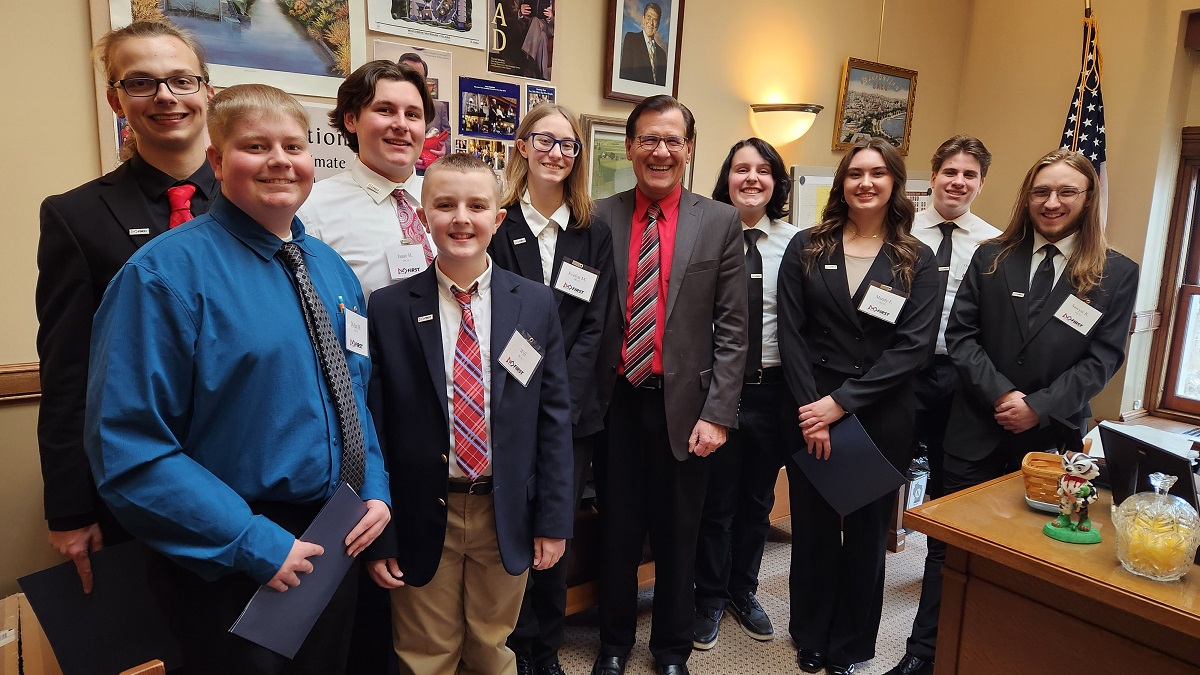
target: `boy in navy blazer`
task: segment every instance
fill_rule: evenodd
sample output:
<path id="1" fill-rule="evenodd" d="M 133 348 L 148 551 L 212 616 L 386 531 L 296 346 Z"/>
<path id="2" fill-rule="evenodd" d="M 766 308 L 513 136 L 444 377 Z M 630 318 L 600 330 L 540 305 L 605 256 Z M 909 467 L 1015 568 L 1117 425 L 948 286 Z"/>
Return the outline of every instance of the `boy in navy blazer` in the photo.
<path id="1" fill-rule="evenodd" d="M 558 561 L 572 532 L 572 449 L 569 390 L 560 326 L 550 288 L 495 267 L 485 250 L 505 215 L 491 170 L 477 158 L 453 154 L 432 164 L 425 175 L 419 217 L 430 229 L 439 254 L 433 265 L 420 274 L 375 292 L 369 307 L 369 333 L 374 367 L 368 397 L 393 480 L 394 514 L 392 525 L 368 552 L 370 575 L 380 586 L 391 589 L 394 645 L 403 673 L 515 673 L 515 657 L 504 643 L 516 623 L 529 568 L 548 569 Z"/>

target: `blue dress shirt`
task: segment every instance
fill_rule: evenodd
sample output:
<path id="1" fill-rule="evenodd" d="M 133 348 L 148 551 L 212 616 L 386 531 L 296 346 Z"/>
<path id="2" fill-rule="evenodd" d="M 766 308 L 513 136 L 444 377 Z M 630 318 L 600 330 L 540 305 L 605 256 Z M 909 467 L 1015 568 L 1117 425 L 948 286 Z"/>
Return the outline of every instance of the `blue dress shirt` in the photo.
<path id="1" fill-rule="evenodd" d="M 209 580 L 237 570 L 264 584 L 278 571 L 292 546 L 295 537 L 266 517 L 253 514 L 248 502 L 318 503 L 332 496 L 340 470 L 341 442 L 336 412 L 307 330 L 293 278 L 276 253 L 283 242 L 221 195 L 207 213 L 145 245 L 122 267 L 109 286 L 94 320 L 85 427 L 85 446 L 100 493 L 124 525 L 146 543 Z M 292 219 L 292 237 L 302 250 L 310 277 L 331 318 L 335 332 L 344 344 L 345 318 L 338 304 L 366 313 L 361 288 L 350 267 L 327 245 L 305 235 L 301 221 Z M 388 478 L 364 395 L 370 372 L 369 358 L 346 351 L 366 447 L 366 477 L 360 496 L 390 502 Z"/>

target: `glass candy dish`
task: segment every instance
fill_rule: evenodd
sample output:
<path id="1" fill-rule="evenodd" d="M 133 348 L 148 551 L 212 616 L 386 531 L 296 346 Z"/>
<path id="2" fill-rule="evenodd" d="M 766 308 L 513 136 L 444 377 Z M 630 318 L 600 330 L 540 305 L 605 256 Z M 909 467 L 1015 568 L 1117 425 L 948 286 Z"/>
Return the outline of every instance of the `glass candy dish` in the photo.
<path id="1" fill-rule="evenodd" d="M 1119 506 L 1112 507 L 1112 518 L 1116 534 L 1117 555 L 1122 566 L 1132 573 L 1160 581 L 1174 581 L 1182 577 L 1191 567 L 1200 538 L 1200 516 L 1185 500 L 1167 493 L 1177 478 L 1160 473 L 1154 473 L 1149 477 L 1154 493 L 1141 493 L 1130 496 Z"/>

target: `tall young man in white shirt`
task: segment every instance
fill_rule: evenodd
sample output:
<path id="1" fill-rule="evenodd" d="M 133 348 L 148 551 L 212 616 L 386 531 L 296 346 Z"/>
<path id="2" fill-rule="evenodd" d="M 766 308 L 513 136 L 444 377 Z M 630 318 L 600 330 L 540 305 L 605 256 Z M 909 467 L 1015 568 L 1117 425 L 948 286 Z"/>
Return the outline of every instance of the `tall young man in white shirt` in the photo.
<path id="1" fill-rule="evenodd" d="M 426 121 L 434 116 L 434 105 L 421 73 L 408 65 L 378 59 L 361 66 L 339 86 L 337 106 L 329 115 L 331 125 L 338 129 L 357 156 L 348 170 L 317 183 L 298 214 L 309 234 L 327 243 L 346 259 L 359 278 L 368 301 L 371 293 L 427 266 L 435 253 L 433 242 L 415 215 L 420 202 L 421 178 L 415 171 L 425 137 Z M 423 255 L 402 257 L 417 250 L 403 247 L 419 246 Z"/>

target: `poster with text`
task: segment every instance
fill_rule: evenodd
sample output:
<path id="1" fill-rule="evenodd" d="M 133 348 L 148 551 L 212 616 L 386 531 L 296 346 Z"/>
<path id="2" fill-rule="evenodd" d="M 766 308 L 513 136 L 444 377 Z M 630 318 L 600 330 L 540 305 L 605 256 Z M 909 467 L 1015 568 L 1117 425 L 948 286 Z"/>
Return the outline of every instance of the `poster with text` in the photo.
<path id="1" fill-rule="evenodd" d="M 519 120 L 520 84 L 464 77 L 459 77 L 459 131 L 463 135 L 513 141 Z"/>
<path id="2" fill-rule="evenodd" d="M 452 54 L 447 51 L 375 39 L 373 47 L 373 58 L 406 63 L 422 71 L 434 101 L 435 113 L 432 119 L 428 120 L 423 148 L 415 167 L 418 173 L 423 175 L 425 168 L 435 160 L 447 154 L 452 143 L 452 123 L 451 102 L 454 98 Z"/>
<path id="3" fill-rule="evenodd" d="M 554 24 L 554 0 L 488 0 L 488 14 L 489 20 L 487 54 L 488 71 L 496 74 L 550 81 L 551 77 L 553 50 Z"/>
<path id="4" fill-rule="evenodd" d="M 333 109 L 333 105 L 309 102 L 301 102 L 309 116 L 308 133 L 309 151 L 313 158 L 315 170 L 315 179 L 319 181 L 346 170 L 350 167 L 355 155 L 346 143 L 340 132 L 329 123 L 329 114 Z"/>
<path id="5" fill-rule="evenodd" d="M 367 0 L 368 29 L 409 38 L 484 50 L 486 46 L 485 42 L 488 22 L 486 16 L 487 0 Z"/>
<path id="6" fill-rule="evenodd" d="M 525 111 L 526 114 L 540 103 L 547 102 L 554 103 L 556 96 L 554 87 L 531 84 L 526 84 Z"/>

